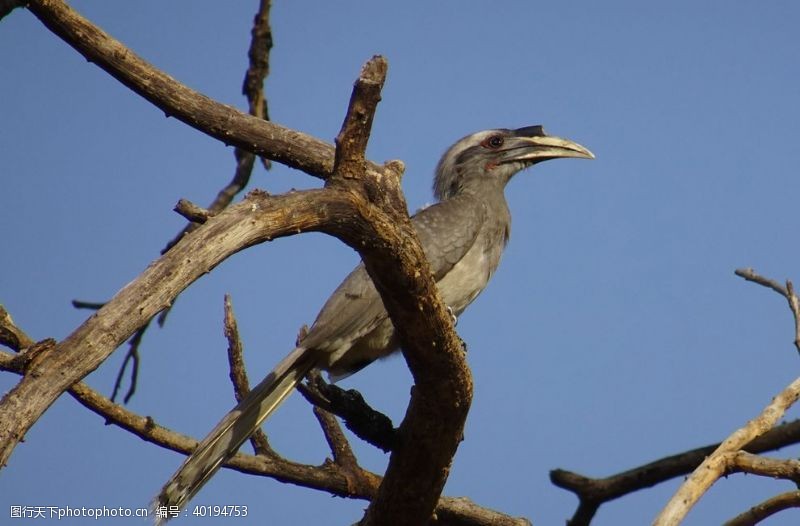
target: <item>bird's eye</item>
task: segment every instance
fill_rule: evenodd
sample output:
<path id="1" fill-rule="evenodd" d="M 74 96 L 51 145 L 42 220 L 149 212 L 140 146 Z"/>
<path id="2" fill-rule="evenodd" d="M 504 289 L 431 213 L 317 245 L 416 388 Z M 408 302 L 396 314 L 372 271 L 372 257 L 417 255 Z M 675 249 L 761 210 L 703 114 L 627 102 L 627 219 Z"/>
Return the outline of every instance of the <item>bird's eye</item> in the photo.
<path id="1" fill-rule="evenodd" d="M 486 147 L 493 149 L 498 149 L 503 145 L 504 141 L 503 137 L 498 135 L 493 135 L 485 140 L 483 144 Z"/>

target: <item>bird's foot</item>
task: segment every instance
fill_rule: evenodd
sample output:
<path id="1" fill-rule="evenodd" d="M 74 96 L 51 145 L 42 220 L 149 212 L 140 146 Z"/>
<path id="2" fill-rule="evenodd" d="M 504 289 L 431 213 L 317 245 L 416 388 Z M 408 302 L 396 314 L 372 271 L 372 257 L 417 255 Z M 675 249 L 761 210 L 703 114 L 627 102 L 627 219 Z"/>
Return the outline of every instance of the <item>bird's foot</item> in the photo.
<path id="1" fill-rule="evenodd" d="M 450 306 L 446 306 L 447 310 L 451 317 L 452 322 L 454 327 L 457 326 L 458 320 L 458 319 L 453 310 Z"/>

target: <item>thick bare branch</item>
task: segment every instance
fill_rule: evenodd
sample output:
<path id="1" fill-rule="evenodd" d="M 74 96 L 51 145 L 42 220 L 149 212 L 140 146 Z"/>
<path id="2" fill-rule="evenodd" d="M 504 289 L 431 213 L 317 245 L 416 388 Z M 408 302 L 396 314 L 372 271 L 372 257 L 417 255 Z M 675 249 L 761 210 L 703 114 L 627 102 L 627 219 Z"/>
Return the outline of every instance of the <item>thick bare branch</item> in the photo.
<path id="1" fill-rule="evenodd" d="M 373 172 L 363 159 L 375 107 L 380 99 L 380 89 L 385 79 L 386 63 L 381 57 L 374 57 L 364 68 L 354 88 L 347 114 L 337 141 L 336 168 L 328 184 L 333 187 L 360 187 L 371 202 L 377 202 L 394 223 L 378 230 L 383 235 L 360 247 L 356 246 L 392 320 L 401 342 L 404 355 L 415 381 L 410 404 L 398 431 L 398 441 L 393 450 L 384 479 L 362 522 L 364 526 L 386 523 L 389 517 L 395 525 L 419 525 L 430 520 L 448 475 L 451 462 L 461 438 L 472 395 L 472 382 L 459 339 L 454 330 L 451 318 L 440 298 L 428 264 L 410 221 L 397 174 L 389 165 L 380 172 Z"/>
<path id="2" fill-rule="evenodd" d="M 242 112 L 234 108 L 217 102 L 185 86 L 147 62 L 121 43 L 84 18 L 61 0 L 30 0 L 27 8 L 51 30 L 91 62 L 95 63 L 125 85 L 164 111 L 167 116 L 172 116 L 201 131 L 224 142 L 321 178 L 328 178 L 333 168 L 334 150 L 331 145 L 308 135 Z"/>
<path id="3" fill-rule="evenodd" d="M 360 219 L 368 215 L 381 216 L 381 211 L 362 212 L 371 207 L 354 193 L 329 190 L 311 190 L 272 197 L 257 191 L 253 192 L 239 204 L 229 208 L 186 237 L 172 250 L 153 263 L 137 278 L 117 293 L 114 297 L 50 352 L 45 351 L 29 368 L 28 374 L 0 401 L 0 465 L 4 465 L 16 445 L 30 427 L 62 392 L 93 370 L 140 327 L 172 301 L 187 286 L 231 255 L 251 245 L 283 236 L 311 230 L 322 230 L 328 224 L 332 233 L 350 237 L 351 241 L 360 235 L 372 239 L 376 238 L 370 224 Z"/>

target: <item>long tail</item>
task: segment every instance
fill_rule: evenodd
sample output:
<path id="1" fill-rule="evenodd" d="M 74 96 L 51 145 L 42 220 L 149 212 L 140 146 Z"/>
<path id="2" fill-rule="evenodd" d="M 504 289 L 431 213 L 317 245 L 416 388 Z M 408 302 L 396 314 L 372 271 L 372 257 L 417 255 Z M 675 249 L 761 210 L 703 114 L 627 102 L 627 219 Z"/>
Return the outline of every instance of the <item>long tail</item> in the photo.
<path id="1" fill-rule="evenodd" d="M 261 424 L 285 399 L 315 364 L 314 357 L 304 348 L 298 347 L 282 360 L 234 409 L 230 411 L 202 441 L 165 485 L 153 503 L 153 509 L 176 506 L 181 510 L 200 489 L 216 472 L 225 461 L 235 454 L 238 449 Z M 157 517 L 154 523 L 159 526 L 171 517 Z"/>

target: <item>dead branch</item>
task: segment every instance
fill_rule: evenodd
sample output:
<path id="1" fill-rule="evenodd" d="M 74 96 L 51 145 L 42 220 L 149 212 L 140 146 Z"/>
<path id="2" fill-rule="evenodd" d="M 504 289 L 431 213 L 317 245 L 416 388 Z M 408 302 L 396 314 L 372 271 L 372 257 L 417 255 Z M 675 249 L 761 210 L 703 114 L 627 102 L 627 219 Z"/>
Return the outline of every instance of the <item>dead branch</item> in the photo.
<path id="1" fill-rule="evenodd" d="M 398 442 L 392 453 L 384 479 L 362 522 L 364 526 L 382 523 L 390 516 L 393 524 L 419 525 L 430 520 L 446 480 L 451 462 L 461 438 L 472 394 L 471 377 L 450 317 L 438 294 L 431 272 L 407 213 L 407 208 L 400 186 L 400 175 L 392 165 L 379 172 L 370 171 L 364 155 L 374 113 L 386 75 L 387 63 L 380 57 L 374 57 L 364 67 L 354 87 L 346 117 L 336 141 L 337 147 L 334 172 L 326 187 L 333 188 L 359 189 L 389 215 L 394 224 L 385 237 L 372 239 L 358 250 L 397 331 L 406 361 L 415 380 L 409 407 L 398 432 Z M 377 257 L 379 251 L 385 254 L 388 247 L 396 259 Z M 432 345 L 439 352 L 429 352 Z"/>
<path id="2" fill-rule="evenodd" d="M 332 173 L 334 150 L 330 144 L 305 134 L 247 114 L 227 105 L 221 104 L 185 86 L 147 62 L 121 43 L 84 18 L 61 0 L 31 0 L 27 7 L 45 26 L 84 56 L 87 60 L 96 64 L 132 90 L 165 112 L 167 116 L 174 117 L 206 134 L 229 144 L 324 179 Z"/>
<path id="3" fill-rule="evenodd" d="M 752 526 L 777 513 L 786 509 L 800 507 L 800 491 L 790 491 L 770 498 L 725 523 L 724 526 Z"/>
<path id="4" fill-rule="evenodd" d="M 579 507 L 568 522 L 572 526 L 587 526 L 600 506 L 604 503 L 645 488 L 651 487 L 668 480 L 690 473 L 720 446 L 719 442 L 663 458 L 605 478 L 592 478 L 568 471 L 559 469 L 551 471 L 550 478 L 554 485 L 573 492 L 579 497 Z M 750 443 L 742 449 L 751 453 L 760 453 L 779 449 L 800 442 L 800 419 L 777 426 Z"/>
<path id="5" fill-rule="evenodd" d="M 333 461 L 340 469 L 347 481 L 348 489 L 354 494 L 360 494 L 375 495 L 382 480 L 370 472 L 361 468 L 350 446 L 335 417 L 323 409 L 315 406 L 313 412 L 320 425 L 333 456 Z"/>
<path id="6" fill-rule="evenodd" d="M 255 16 L 249 52 L 249 65 L 245 75 L 242 90 L 248 101 L 250 115 L 269 121 L 266 98 L 264 91 L 264 81 L 269 71 L 269 55 L 272 45 L 271 29 L 269 23 L 270 1 L 261 0 L 258 11 Z M 162 255 L 178 242 L 186 234 L 196 228 L 196 224 L 205 222 L 208 216 L 213 215 L 230 205 L 236 195 L 243 191 L 249 182 L 255 162 L 255 155 L 237 146 L 234 151 L 236 166 L 232 180 L 218 192 L 217 196 L 206 210 L 184 200 L 180 201 L 175 209 L 190 221 L 173 239 L 169 241 L 161 252 Z M 130 387 L 124 400 L 126 404 L 135 390 L 138 370 L 138 347 L 143 335 L 149 327 L 149 323 L 139 329 L 131 342 L 127 356 L 114 387 L 115 395 L 120 386 L 122 373 L 130 355 L 135 357 Z M 171 306 L 158 315 L 158 325 L 163 327 Z M 269 169 L 269 161 L 263 158 L 265 168 Z"/>
<path id="7" fill-rule="evenodd" d="M 326 190 L 310 190 L 271 197 L 257 191 L 252 192 L 242 202 L 227 209 L 185 238 L 172 250 L 154 262 L 137 278 L 126 286 L 55 348 L 31 365 L 29 372 L 0 402 L 0 465 L 4 465 L 16 445 L 30 427 L 60 394 L 98 366 L 139 328 L 165 307 L 183 290 L 226 258 L 247 247 L 265 241 L 310 230 L 329 231 L 351 239 L 360 235 L 377 235 L 363 218 L 365 209 L 379 217 L 384 216 L 361 197 L 350 192 Z"/>
<path id="8" fill-rule="evenodd" d="M 277 455 L 266 456 L 238 453 L 227 462 L 226 467 L 246 474 L 269 477 L 281 481 L 343 497 L 367 499 L 369 495 L 350 492 L 347 479 L 335 463 L 327 463 L 317 467 L 291 462 Z M 153 444 L 184 454 L 190 453 L 197 444 L 196 440 L 159 425 L 150 417 L 141 416 L 113 402 L 81 382 L 69 388 L 69 393 L 74 399 L 109 423 L 116 425 Z M 486 508 L 479 507 L 467 499 L 443 497 L 436 508 L 436 514 L 456 518 L 448 524 L 467 526 L 525 525 L 529 523 L 523 519 L 516 519 Z M 18 356 L 0 351 L 0 370 L 22 374 L 24 367 Z M 381 477 L 366 471 L 379 482 Z"/>
<path id="9" fill-rule="evenodd" d="M 701 464 L 678 490 L 656 519 L 653 525 L 660 526 L 679 524 L 691 508 L 719 477 L 723 475 L 732 455 L 738 452 L 754 439 L 762 435 L 772 428 L 790 406 L 795 403 L 800 396 L 800 378 L 798 378 L 777 395 L 767 407 L 760 414 L 730 436 L 708 457 Z M 795 344 L 800 351 L 800 326 L 798 322 L 800 315 L 799 303 L 791 282 L 787 280 L 785 289 L 774 281 L 758 275 L 753 269 L 736 269 L 735 274 L 773 290 L 786 298 L 795 319 L 796 333 Z"/>
<path id="10" fill-rule="evenodd" d="M 232 382 L 236 401 L 241 401 L 250 390 L 249 382 L 243 360 L 243 348 L 238 330 L 238 326 L 234 315 L 230 296 L 226 294 L 224 300 L 224 333 L 228 343 L 228 349 L 229 375 Z M 275 454 L 262 429 L 257 429 L 249 439 L 256 454 L 263 455 Z"/>
<path id="11" fill-rule="evenodd" d="M 249 114 L 259 119 L 269 121 L 268 105 L 264 90 L 264 82 L 269 72 L 269 57 L 273 42 L 271 29 L 269 21 L 270 5 L 270 0 L 260 0 L 258 11 L 254 17 L 250 46 L 248 51 L 249 63 L 242 86 L 242 93 L 247 98 L 249 109 Z M 232 180 L 223 188 L 219 191 L 215 199 L 207 208 L 207 212 L 212 215 L 219 212 L 230 204 L 235 196 L 239 194 L 248 184 L 254 167 L 255 156 L 252 152 L 237 146 L 234 151 L 236 162 L 236 168 Z M 162 254 L 171 248 L 181 237 L 194 228 L 193 224 L 189 224 L 162 249 Z M 264 167 L 269 169 L 269 161 L 263 157 Z"/>
<path id="12" fill-rule="evenodd" d="M 4 345 L 15 351 L 19 351 L 34 344 L 34 340 L 27 336 L 24 331 L 17 327 L 11 316 L 4 307 L 0 304 L 0 344 Z"/>
<path id="13" fill-rule="evenodd" d="M 174 208 L 175 211 L 194 224 L 204 224 L 213 213 L 185 199 L 180 199 Z M 162 253 L 166 252 L 166 248 Z"/>
<path id="14" fill-rule="evenodd" d="M 800 300 L 794 291 L 793 283 L 787 279 L 785 287 L 773 280 L 764 277 L 755 272 L 752 268 L 736 269 L 735 274 L 745 279 L 759 284 L 776 292 L 785 298 L 793 315 L 795 324 L 795 335 L 794 344 L 799 353 L 800 351 Z"/>
<path id="15" fill-rule="evenodd" d="M 726 462 L 727 464 L 726 473 L 734 473 L 743 472 L 777 479 L 777 478 L 790 480 L 796 484 L 800 484 L 800 461 L 792 459 L 778 459 L 756 455 L 743 451 L 739 451 L 727 454 Z"/>
<path id="16" fill-rule="evenodd" d="M 716 480 L 724 474 L 726 465 L 726 454 L 740 450 L 755 438 L 772 428 L 785 412 L 800 396 L 800 378 L 798 378 L 774 398 L 772 402 L 755 418 L 731 435 L 707 458 L 700 465 L 674 495 L 656 519 L 653 525 L 658 526 L 676 525 L 682 520 L 691 508 Z"/>

